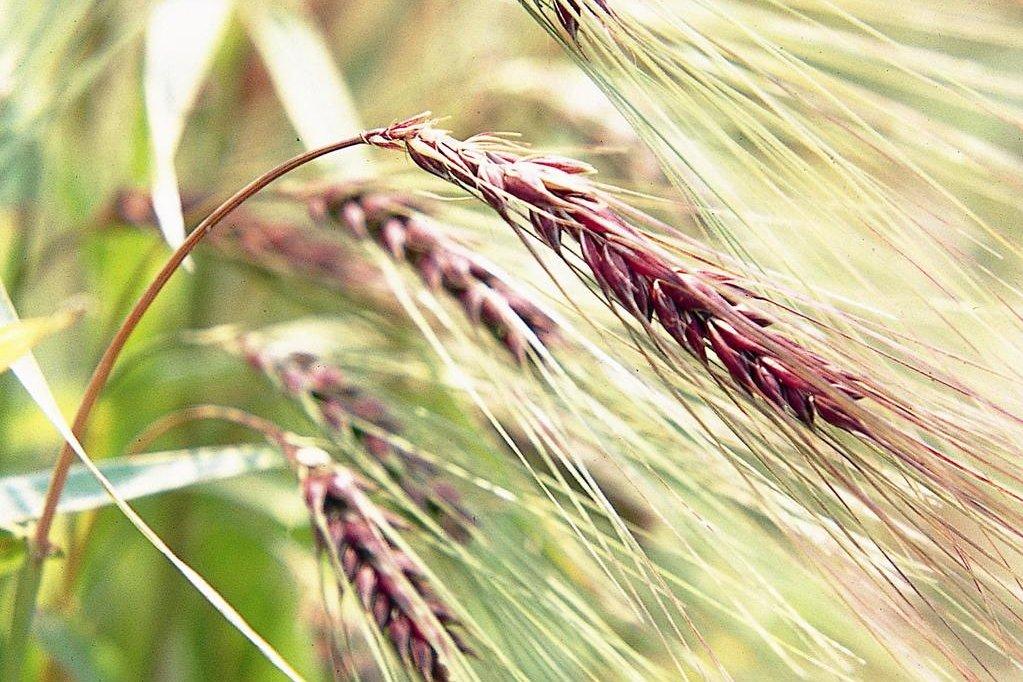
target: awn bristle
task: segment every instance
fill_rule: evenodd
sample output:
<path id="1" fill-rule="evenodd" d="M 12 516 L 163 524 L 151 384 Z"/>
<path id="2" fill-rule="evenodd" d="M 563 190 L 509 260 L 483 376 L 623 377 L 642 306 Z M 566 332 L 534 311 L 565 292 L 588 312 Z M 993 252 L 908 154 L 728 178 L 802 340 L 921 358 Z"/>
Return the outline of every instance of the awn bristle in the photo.
<path id="1" fill-rule="evenodd" d="M 362 424 L 368 424 L 391 436 L 401 436 L 402 426 L 383 402 L 351 382 L 339 368 L 305 352 L 294 352 L 274 358 L 244 337 L 239 341 L 247 361 L 279 383 L 291 396 L 310 396 L 323 423 L 330 429 L 338 432 L 348 429 L 363 450 L 380 463 L 408 497 L 418 506 L 433 517 L 452 538 L 461 541 L 468 540 L 468 526 L 475 524 L 474 516 L 463 506 L 459 492 L 444 480 L 435 465 L 377 433 L 370 433 Z"/>
<path id="2" fill-rule="evenodd" d="M 579 244 L 581 256 L 604 293 L 640 321 L 648 324 L 654 320 L 685 350 L 707 366 L 712 352 L 739 388 L 751 395 L 760 395 L 779 410 L 787 411 L 809 426 L 818 418 L 842 430 L 870 436 L 865 424 L 834 397 L 837 393 L 855 401 L 862 397 L 855 375 L 839 369 L 796 343 L 765 329 L 772 321 L 745 304 L 746 293 L 725 275 L 687 268 L 664 257 L 613 208 L 610 197 L 584 176 L 593 171 L 587 164 L 559 156 L 521 156 L 496 137 L 479 136 L 461 141 L 431 126 L 421 116 L 391 127 L 367 140 L 378 146 L 405 149 L 417 166 L 480 195 L 500 216 L 515 227 L 512 212 L 523 209 L 539 240 L 560 255 L 566 236 Z M 785 348 L 784 361 L 769 346 Z M 820 381 L 806 380 L 808 374 Z"/>
<path id="3" fill-rule="evenodd" d="M 311 471 L 303 482 L 305 500 L 314 519 L 323 519 L 327 537 L 320 526 L 314 523 L 318 545 L 329 550 L 336 559 L 339 584 L 351 584 L 363 607 L 376 625 L 387 637 L 401 658 L 428 680 L 448 680 L 448 672 L 444 659 L 442 643 L 446 636 L 463 654 L 472 652 L 453 630 L 457 624 L 450 611 L 430 590 L 423 569 L 413 558 L 388 540 L 380 526 L 382 515 L 369 516 L 365 511 L 374 505 L 360 488 L 354 474 L 339 467 L 329 471 Z M 426 618 L 417 605 L 424 603 L 434 618 Z M 443 634 L 437 631 L 435 622 L 445 630 Z"/>
<path id="4" fill-rule="evenodd" d="M 582 12 L 593 12 L 593 6 L 587 2 L 580 3 L 579 0 L 553 0 L 553 7 L 555 15 L 562 26 L 572 39 L 576 39 L 579 29 Z M 592 0 L 592 4 L 604 14 L 613 15 L 606 0 Z"/>
<path id="5" fill-rule="evenodd" d="M 947 420 L 888 392 L 867 374 L 845 371 L 778 330 L 771 319 L 751 307 L 755 297 L 729 275 L 691 267 L 629 221 L 645 219 L 587 177 L 594 169 L 576 160 L 546 155 L 529 155 L 499 136 L 481 135 L 461 141 L 433 127 L 425 114 L 366 135 L 366 142 L 382 148 L 404 150 L 419 167 L 480 197 L 523 237 L 528 232 L 578 270 L 566 247 L 570 241 L 612 307 L 637 320 L 659 353 L 670 362 L 672 345 L 694 357 L 710 374 L 781 417 L 792 418 L 812 429 L 817 421 L 862 438 L 890 457 L 878 465 L 816 427 L 825 445 L 838 451 L 863 477 L 863 487 L 797 433 L 786 433 L 811 466 L 824 474 L 828 492 L 841 498 L 847 491 L 879 518 L 878 535 L 891 533 L 891 540 L 875 540 L 907 586 L 901 597 L 942 622 L 940 627 L 961 644 L 963 634 L 980 632 L 1004 650 L 1019 651 L 1018 636 L 1004 622 L 1019 622 L 1018 574 L 1002 553 L 1018 551 L 1023 497 L 1014 487 L 1023 483 L 1013 460 L 992 457 L 950 428 Z M 968 668 L 941 640 L 938 627 L 921 633 L 961 672 Z M 963 617 L 945 618 L 936 606 L 952 592 Z M 954 456 L 927 442 L 938 438 L 956 450 Z M 923 579 L 915 577 L 920 565 L 933 572 Z M 923 504 L 915 497 L 922 491 L 928 496 Z M 967 464 L 970 460 L 981 463 L 981 470 Z"/>
<path id="6" fill-rule="evenodd" d="M 455 242 L 405 198 L 393 193 L 355 191 L 344 187 L 333 187 L 315 193 L 308 201 L 309 210 L 314 219 L 321 222 L 329 220 L 341 225 L 353 236 L 360 239 L 370 239 L 387 252 L 394 260 L 410 264 L 431 291 L 442 290 L 458 301 L 469 318 L 486 329 L 521 363 L 525 360 L 530 331 L 543 344 L 548 345 L 557 338 L 557 324 L 528 298 L 514 289 L 473 253 Z"/>

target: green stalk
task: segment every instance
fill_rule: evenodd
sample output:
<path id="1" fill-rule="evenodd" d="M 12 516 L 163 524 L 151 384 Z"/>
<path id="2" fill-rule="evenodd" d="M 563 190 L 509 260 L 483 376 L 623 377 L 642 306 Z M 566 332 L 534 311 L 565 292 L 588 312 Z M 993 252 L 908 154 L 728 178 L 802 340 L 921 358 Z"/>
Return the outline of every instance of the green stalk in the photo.
<path id="1" fill-rule="evenodd" d="M 23 668 L 32 621 L 35 609 L 35 604 L 42 577 L 42 565 L 45 559 L 31 552 L 20 570 L 15 590 L 15 599 L 13 607 L 10 634 L 3 650 L 5 654 L 0 669 L 0 679 L 12 682 L 22 679 Z"/>

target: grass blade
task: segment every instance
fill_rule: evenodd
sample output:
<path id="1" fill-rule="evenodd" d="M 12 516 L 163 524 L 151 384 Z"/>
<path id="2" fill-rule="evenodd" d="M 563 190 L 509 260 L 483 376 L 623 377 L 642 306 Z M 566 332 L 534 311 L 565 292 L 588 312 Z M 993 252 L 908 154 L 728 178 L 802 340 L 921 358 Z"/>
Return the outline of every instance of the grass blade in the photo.
<path id="1" fill-rule="evenodd" d="M 151 136 L 154 167 L 152 185 L 154 206 L 161 231 L 172 249 L 178 247 L 184 239 L 185 229 L 174 159 L 187 119 L 230 14 L 231 3 L 225 0 L 165 0 L 153 8 L 147 30 L 144 86 L 147 118 Z M 183 34 L 189 35 L 188 41 L 180 39 Z"/>
<path id="2" fill-rule="evenodd" d="M 279 97 L 304 146 L 311 149 L 357 134 L 363 127 L 345 81 L 321 35 L 306 17 L 289 5 L 270 3 L 253 3 L 245 9 L 245 20 L 257 49 L 267 68 Z M 348 178 L 371 175 L 368 151 L 357 149 L 343 161 L 336 157 L 323 158 L 321 163 L 336 176 Z"/>
<path id="3" fill-rule="evenodd" d="M 47 337 L 67 327 L 76 319 L 77 315 L 74 311 L 66 311 L 47 317 L 34 318 L 21 321 L 8 322 L 0 327 L 0 371 L 5 371 L 28 353 L 34 346 Z"/>
<path id="4" fill-rule="evenodd" d="M 131 457 L 107 459 L 96 465 L 125 501 L 280 467 L 284 462 L 277 450 L 268 446 L 242 444 L 152 453 Z M 49 471 L 39 471 L 0 479 L 0 527 L 8 527 L 37 519 L 42 509 L 49 479 Z M 70 471 L 66 488 L 58 507 L 58 513 L 76 513 L 110 505 L 112 501 L 94 477 L 83 466 L 76 466 Z"/>

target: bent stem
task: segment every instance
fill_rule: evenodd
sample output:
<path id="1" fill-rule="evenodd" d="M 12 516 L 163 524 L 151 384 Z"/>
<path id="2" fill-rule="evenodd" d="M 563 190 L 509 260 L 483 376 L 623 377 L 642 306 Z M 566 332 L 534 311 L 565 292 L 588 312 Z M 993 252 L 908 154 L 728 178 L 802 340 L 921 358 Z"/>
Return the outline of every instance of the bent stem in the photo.
<path id="1" fill-rule="evenodd" d="M 330 153 L 366 143 L 366 138 L 380 131 L 372 130 L 296 156 L 273 168 L 244 186 L 206 217 L 171 256 L 136 303 L 117 331 L 92 374 L 72 424 L 72 432 L 81 440 L 93 408 L 126 342 L 167 282 L 194 248 L 211 230 L 240 205 L 271 183 L 308 162 Z M 30 555 L 23 568 L 16 590 L 10 635 L 2 669 L 2 679 L 19 680 L 38 593 L 43 564 L 50 551 L 49 537 L 59 500 L 75 455 L 70 445 L 65 443 L 54 466 L 43 509 L 33 536 Z"/>
<path id="2" fill-rule="evenodd" d="M 183 261 L 208 232 L 245 201 L 269 184 L 304 164 L 329 153 L 365 143 L 364 137 L 372 133 L 363 134 L 296 156 L 265 173 L 238 191 L 204 219 L 172 255 L 139 299 L 114 336 L 93 373 L 73 422 L 72 430 L 80 439 L 96 401 L 110 374 L 127 340 L 166 283 Z M 53 471 L 43 510 L 34 535 L 35 554 L 45 556 L 48 549 L 48 538 L 58 500 L 64 486 L 74 454 L 70 446 L 65 443 Z"/>
<path id="3" fill-rule="evenodd" d="M 263 435 L 271 444 L 286 446 L 288 442 L 288 433 L 268 420 L 240 409 L 232 407 L 212 404 L 202 404 L 188 407 L 164 416 L 153 422 L 135 439 L 130 448 L 128 454 L 135 455 L 143 452 L 164 434 L 188 422 L 217 420 L 238 425 Z"/>

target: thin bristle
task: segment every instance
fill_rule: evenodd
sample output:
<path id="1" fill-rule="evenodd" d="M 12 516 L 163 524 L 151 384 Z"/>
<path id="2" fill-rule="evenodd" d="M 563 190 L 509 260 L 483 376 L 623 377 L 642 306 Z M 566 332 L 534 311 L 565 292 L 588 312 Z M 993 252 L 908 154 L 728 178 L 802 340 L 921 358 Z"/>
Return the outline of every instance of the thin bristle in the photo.
<path id="1" fill-rule="evenodd" d="M 935 601 L 945 600 L 944 585 L 938 589 L 917 574 L 919 561 L 946 578 L 981 629 L 1005 646 L 1015 646 L 1014 635 L 1004 635 L 1000 618 L 1013 616 L 1020 595 L 1012 590 L 1013 568 L 984 545 L 997 543 L 1012 548 L 1021 535 L 1018 486 L 1023 480 L 1015 466 L 970 445 L 967 434 L 953 433 L 925 407 L 899 398 L 866 372 L 840 368 L 789 336 L 770 328 L 771 319 L 752 310 L 753 297 L 727 275 L 696 268 L 677 258 L 625 217 L 640 215 L 638 211 L 627 212 L 617 200 L 589 179 L 590 166 L 570 160 L 531 156 L 493 136 L 479 136 L 462 141 L 432 127 L 422 115 L 370 136 L 367 141 L 380 147 L 405 150 L 418 166 L 477 195 L 517 231 L 533 227 L 533 236 L 567 260 L 569 240 L 616 313 L 633 319 L 682 381 L 692 375 L 673 363 L 672 346 L 696 358 L 715 380 L 744 395 L 772 416 L 773 427 L 803 456 L 802 464 L 821 477 L 828 495 L 845 505 L 850 498 L 862 503 L 892 537 L 884 550 L 920 601 L 919 610 L 933 612 Z M 953 514 L 967 527 L 982 526 L 983 536 L 978 541 L 940 516 Z M 923 634 L 956 667 L 966 668 L 934 633 Z M 910 485 L 939 500 L 940 512 L 916 503 Z M 985 593 L 997 592 L 1006 612 L 992 617 Z M 813 430 L 814 440 L 783 423 L 786 418 Z M 957 642 L 963 636 L 948 618 L 941 621 Z M 737 434 L 746 428 L 741 417 L 727 420 Z M 837 440 L 831 430 L 852 434 L 856 441 Z M 932 545 L 924 549 L 914 531 L 920 530 Z M 852 477 L 842 470 L 847 464 L 855 469 Z"/>
<path id="2" fill-rule="evenodd" d="M 576 39 L 579 31 L 581 15 L 582 12 L 590 12 L 610 15 L 611 12 L 606 0 L 593 0 L 593 5 L 587 4 L 581 4 L 576 0 L 556 0 L 553 4 L 555 15 L 560 24 L 572 39 Z"/>

